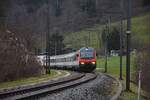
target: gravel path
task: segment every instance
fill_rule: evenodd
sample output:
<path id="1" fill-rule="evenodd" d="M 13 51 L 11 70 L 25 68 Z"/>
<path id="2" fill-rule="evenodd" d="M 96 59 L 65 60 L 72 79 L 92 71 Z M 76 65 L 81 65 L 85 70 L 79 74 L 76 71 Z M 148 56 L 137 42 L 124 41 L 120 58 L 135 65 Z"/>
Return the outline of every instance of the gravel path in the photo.
<path id="1" fill-rule="evenodd" d="M 95 80 L 89 82 L 76 87 L 67 89 L 56 93 L 47 95 L 40 98 L 38 99 L 41 100 L 108 100 L 110 99 L 110 95 L 112 91 L 112 86 L 114 86 L 115 80 L 105 75 L 101 74 L 99 74 Z"/>

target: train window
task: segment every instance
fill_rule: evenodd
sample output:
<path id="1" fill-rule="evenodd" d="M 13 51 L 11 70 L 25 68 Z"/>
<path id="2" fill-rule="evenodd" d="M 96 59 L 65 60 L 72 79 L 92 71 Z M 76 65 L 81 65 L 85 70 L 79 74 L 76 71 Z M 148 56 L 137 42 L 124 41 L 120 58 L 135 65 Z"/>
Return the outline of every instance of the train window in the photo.
<path id="1" fill-rule="evenodd" d="M 61 62 L 63 62 L 63 58 L 61 58 Z"/>
<path id="2" fill-rule="evenodd" d="M 72 61 L 71 57 L 70 56 L 69 61 Z"/>
<path id="3" fill-rule="evenodd" d="M 71 61 L 69 60 L 71 59 L 67 58 L 67 62 Z"/>
<path id="4" fill-rule="evenodd" d="M 57 62 L 60 60 L 56 59 L 56 63 Z"/>
<path id="5" fill-rule="evenodd" d="M 90 48 L 82 48 L 84 49 L 80 50 L 80 58 L 85 59 L 90 59 L 94 58 L 94 54 L 93 56 L 94 52 L 94 50 Z"/>
<path id="6" fill-rule="evenodd" d="M 75 60 L 74 59 L 74 57 L 71 57 L 71 61 Z"/>
<path id="7" fill-rule="evenodd" d="M 70 57 L 70 61 L 73 61 L 73 59 L 74 58 Z"/>
<path id="8" fill-rule="evenodd" d="M 54 60 L 55 59 L 50 59 L 50 63 L 51 61 L 53 64 Z"/>
<path id="9" fill-rule="evenodd" d="M 73 61 L 75 61 L 77 57 L 75 56 L 73 56 Z"/>
<path id="10" fill-rule="evenodd" d="M 62 62 L 64 62 L 64 58 L 62 58 Z"/>
<path id="11" fill-rule="evenodd" d="M 65 62 L 65 58 L 63 58 L 63 62 Z"/>
<path id="12" fill-rule="evenodd" d="M 59 57 L 58 62 L 61 62 L 61 59 Z"/>
<path id="13" fill-rule="evenodd" d="M 59 58 L 59 62 L 61 62 L 61 58 Z"/>

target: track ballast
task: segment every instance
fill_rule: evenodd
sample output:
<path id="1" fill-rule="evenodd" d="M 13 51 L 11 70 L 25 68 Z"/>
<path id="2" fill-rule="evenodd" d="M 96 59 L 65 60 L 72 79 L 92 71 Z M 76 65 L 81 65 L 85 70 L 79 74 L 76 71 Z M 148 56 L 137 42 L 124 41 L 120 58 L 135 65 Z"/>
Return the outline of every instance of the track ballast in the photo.
<path id="1" fill-rule="evenodd" d="M 75 75 L 74 75 L 71 77 L 67 77 L 62 80 L 53 81 L 53 82 L 44 83 L 42 84 L 24 88 L 13 90 L 8 91 L 0 93 L 0 99 L 7 100 L 12 100 L 29 99 L 34 99 L 39 97 L 40 96 L 53 93 L 58 91 L 63 90 L 67 88 L 69 88 L 85 83 L 96 78 L 96 74 L 92 73 L 79 73 Z"/>

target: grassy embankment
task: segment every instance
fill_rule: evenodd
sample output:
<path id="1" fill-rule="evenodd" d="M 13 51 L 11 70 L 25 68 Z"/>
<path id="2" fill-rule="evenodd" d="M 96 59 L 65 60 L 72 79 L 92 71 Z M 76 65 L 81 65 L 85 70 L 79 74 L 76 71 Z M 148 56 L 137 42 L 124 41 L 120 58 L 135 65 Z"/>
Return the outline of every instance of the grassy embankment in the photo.
<path id="1" fill-rule="evenodd" d="M 119 69 L 120 63 L 120 58 L 117 56 L 113 57 L 108 57 L 108 67 L 107 74 L 111 75 L 115 77 L 117 78 L 115 79 L 119 79 L 120 67 Z M 123 91 L 123 92 L 119 98 L 119 100 L 136 100 L 137 98 L 137 86 L 133 83 L 131 83 L 131 91 L 127 92 L 129 91 Z M 123 81 L 122 79 L 123 88 L 125 89 L 126 73 L 126 58 L 127 57 L 123 56 Z M 102 72 L 104 71 L 105 60 L 104 58 L 100 58 L 99 60 L 98 58 L 97 66 L 98 70 Z M 134 60 L 134 56 L 132 54 L 131 61 L 131 81 L 133 77 L 134 78 L 136 76 L 133 76 L 135 71 L 134 68 L 133 64 Z M 144 97 L 141 97 L 141 100 L 145 100 Z M 142 90 L 142 95 L 144 95 L 144 93 Z"/>
<path id="2" fill-rule="evenodd" d="M 26 85 L 37 84 L 38 83 L 45 82 L 53 78 L 57 78 L 56 77 L 65 75 L 65 72 L 63 72 L 60 74 L 58 74 L 55 70 L 54 72 L 52 69 L 51 74 L 47 74 L 36 77 L 32 77 L 18 80 L 14 81 L 0 83 L 0 89 L 9 88 L 19 86 Z"/>
<path id="3" fill-rule="evenodd" d="M 119 62 L 120 60 L 118 56 L 114 57 L 108 57 L 108 65 L 107 69 L 108 67 L 107 74 L 108 74 L 115 77 L 117 79 L 119 79 L 120 67 L 119 69 L 120 64 Z M 136 100 L 137 98 L 137 86 L 133 83 L 131 83 L 131 90 L 130 92 L 124 91 L 123 92 L 119 98 L 119 100 Z M 126 58 L 127 57 L 123 56 L 123 80 L 122 82 L 124 90 L 125 88 L 125 83 L 126 77 L 125 79 L 126 75 Z M 97 67 L 98 68 L 99 68 L 101 69 L 97 69 L 101 72 L 105 71 L 104 70 L 105 60 L 104 58 L 100 58 L 99 60 L 98 58 Z M 131 81 L 133 76 L 134 77 L 132 73 L 136 72 L 135 71 L 133 65 L 133 57 L 132 55 L 131 62 L 132 62 L 131 65 Z M 145 100 L 142 96 L 141 100 Z"/>

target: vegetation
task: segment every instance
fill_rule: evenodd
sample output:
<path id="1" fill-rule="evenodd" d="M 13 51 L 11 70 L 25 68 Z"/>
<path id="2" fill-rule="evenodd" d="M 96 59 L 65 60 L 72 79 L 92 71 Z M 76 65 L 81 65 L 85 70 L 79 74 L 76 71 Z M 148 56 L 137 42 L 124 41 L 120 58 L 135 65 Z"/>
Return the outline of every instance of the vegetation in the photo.
<path id="1" fill-rule="evenodd" d="M 56 33 L 51 35 L 50 40 L 50 46 L 51 50 L 50 48 L 51 53 L 50 51 L 51 54 L 49 55 L 57 55 L 62 54 L 65 47 L 64 42 L 63 44 L 64 37 L 57 32 Z"/>
<path id="2" fill-rule="evenodd" d="M 59 76 L 62 76 L 66 73 L 62 72 L 61 74 L 57 74 L 57 72 L 52 70 L 51 69 L 51 74 L 49 74 L 41 75 L 37 77 L 33 77 L 25 78 L 13 81 L 0 83 L 0 89 L 9 88 L 18 86 L 27 85 L 38 84 L 36 83 L 46 82 L 53 78 L 55 78 Z"/>
<path id="3" fill-rule="evenodd" d="M 115 79 L 119 79 L 120 71 L 119 65 L 120 65 L 119 61 L 119 57 L 117 56 L 113 56 L 115 57 L 109 57 L 108 60 L 108 69 L 107 74 L 109 74 L 115 77 L 117 78 Z M 126 91 L 124 90 L 120 97 L 119 96 L 119 100 L 136 100 L 137 96 L 137 85 L 133 83 L 131 83 L 131 91 Z M 97 70 L 103 72 L 104 72 L 105 59 L 104 58 L 100 58 L 99 60 L 98 58 L 97 66 Z M 123 56 L 123 79 L 122 83 L 123 85 L 123 89 L 125 89 L 125 82 L 126 78 L 125 79 L 126 75 L 126 58 L 127 57 Z M 134 60 L 134 56 L 132 56 L 131 63 L 132 61 L 131 66 L 131 81 L 133 78 L 133 73 L 135 73 L 135 70 L 133 64 Z M 142 96 L 145 96 L 144 91 L 142 91 Z M 143 97 L 140 99 L 145 100 L 145 98 Z M 134 77 L 136 77 L 135 75 Z"/>
<path id="4" fill-rule="evenodd" d="M 149 83 L 150 81 L 150 74 L 149 76 L 150 72 L 150 61 L 149 63 L 150 55 L 150 44 L 146 47 L 142 48 L 140 52 L 138 52 L 136 60 L 137 70 L 138 68 L 137 72 L 140 71 L 141 71 L 141 78 L 142 84 L 142 88 L 147 92 L 148 100 L 150 99 L 150 87 L 149 89 L 150 85 Z"/>
<path id="5" fill-rule="evenodd" d="M 110 32 L 109 35 L 106 30 L 103 30 L 102 34 L 101 38 L 102 36 L 103 44 L 105 43 L 105 45 L 107 45 L 108 52 L 110 53 L 111 50 L 119 50 L 120 48 L 120 33 L 118 29 L 116 28 L 118 27 L 114 27 Z"/>
<path id="6" fill-rule="evenodd" d="M 94 27 L 85 29 L 81 31 L 73 33 L 70 34 L 65 37 L 64 42 L 67 45 L 71 45 L 71 47 L 79 48 L 87 45 L 90 46 L 94 47 L 98 52 L 101 47 L 102 50 L 103 46 L 102 40 L 101 36 L 102 38 L 103 29 L 106 27 L 103 25 L 97 25 Z M 133 18 L 132 21 L 132 47 L 135 48 L 139 48 L 143 45 L 141 44 L 148 44 L 150 39 L 150 33 L 149 35 L 150 30 L 149 25 L 150 27 L 150 24 L 148 20 L 150 20 L 150 13 L 146 13 L 146 14 L 139 16 Z M 111 24 L 112 27 L 117 27 L 119 28 L 118 26 L 119 22 L 116 22 Z M 126 20 L 123 21 L 124 25 L 123 25 L 125 30 L 125 26 Z M 123 33 L 124 39 L 125 41 L 125 31 L 124 29 L 124 35 Z M 111 29 L 112 30 L 114 28 L 111 28 Z M 86 44 L 87 43 L 89 44 Z"/>
<path id="7" fill-rule="evenodd" d="M 149 96 L 149 92 L 150 93 L 148 89 L 149 85 L 148 86 L 149 74 L 149 60 L 147 59 L 150 59 L 149 56 L 149 48 L 150 42 L 149 44 L 150 36 L 149 34 L 150 28 L 148 28 L 149 24 L 148 20 L 150 20 L 150 13 L 148 13 L 143 15 L 135 17 L 134 17 L 132 21 L 133 21 L 132 28 L 133 33 L 132 34 L 132 48 L 136 48 L 137 51 L 133 53 L 135 54 L 133 56 L 132 54 L 131 72 L 131 79 L 133 83 L 131 83 L 131 90 L 130 92 L 126 91 L 125 90 L 119 98 L 119 100 L 125 100 L 129 99 L 134 100 L 137 98 L 137 80 L 138 80 L 137 78 L 139 67 L 142 71 L 142 89 L 143 89 L 148 93 L 147 96 Z M 109 57 L 108 60 L 108 74 L 115 76 L 117 78 L 119 78 L 119 57 Z M 125 79 L 126 74 L 125 73 L 126 71 L 125 57 L 123 57 L 123 78 Z M 104 64 L 105 60 L 102 58 L 101 58 L 98 63 L 99 68 L 102 68 L 104 71 Z M 146 96 L 146 94 L 143 90 L 142 92 L 142 96 Z M 124 87 L 125 85 L 125 80 L 122 81 L 123 85 Z M 140 99 L 145 100 L 145 98 L 143 97 Z M 113 25 L 117 24 L 118 23 L 114 23 Z M 134 84 L 135 82 L 136 84 Z"/>
<path id="8" fill-rule="evenodd" d="M 144 0 L 143 3 L 143 5 L 147 5 L 145 6 L 150 5 L 150 1 L 148 0 Z"/>
<path id="9" fill-rule="evenodd" d="M 24 78 L 26 77 L 37 76 L 43 73 L 43 67 L 39 65 L 34 56 L 30 54 L 28 50 L 26 49 L 25 45 L 23 45 L 19 38 L 13 33 L 9 31 L 5 32 L 0 31 L 0 56 L 0 82 L 8 81 L 12 81 L 18 79 Z"/>
<path id="10" fill-rule="evenodd" d="M 73 47 L 79 48 L 86 45 L 94 47 L 98 52 L 100 47 L 102 50 L 104 46 L 102 42 L 103 40 L 102 36 L 104 25 L 98 25 L 92 28 L 88 28 L 78 32 L 73 33 L 66 37 L 64 43 L 69 44 Z M 150 13 L 146 13 L 146 14 L 135 17 L 132 20 L 132 48 L 136 48 L 138 51 L 142 49 L 144 47 L 148 45 L 149 45 L 150 36 L 149 31 L 150 33 L 150 27 L 149 29 L 150 23 L 149 24 L 150 17 Z M 126 100 L 130 99 L 131 100 L 135 100 L 137 97 L 137 85 L 135 84 L 137 79 L 137 66 L 139 66 L 139 64 L 136 57 L 137 56 L 136 53 L 133 56 L 132 54 L 131 72 L 131 80 L 135 83 L 131 83 L 131 90 L 130 92 L 126 91 L 124 91 L 119 99 L 122 100 Z M 109 57 L 108 60 L 108 71 L 107 73 L 114 76 L 118 79 L 119 77 L 119 57 Z M 145 59 L 142 59 L 141 61 L 142 63 L 140 64 L 146 67 L 142 70 L 147 71 L 142 74 L 146 73 L 145 74 L 145 77 L 143 74 L 143 78 L 146 79 L 149 77 L 148 71 L 147 73 L 149 66 L 148 68 L 145 64 L 149 63 L 148 58 L 148 53 L 147 56 L 144 54 Z M 97 63 L 98 67 L 98 71 L 99 70 L 103 72 L 104 70 L 105 60 L 104 58 L 100 58 Z M 122 81 L 124 85 L 122 86 L 125 86 L 126 66 L 126 59 L 127 58 L 123 57 L 123 78 L 124 80 Z M 112 23 L 112 26 L 118 26 L 119 22 L 114 22 L 116 23 Z M 144 84 L 147 89 L 142 89 L 149 91 L 148 88 L 149 86 L 145 84 Z M 142 96 L 145 96 L 144 92 L 142 90 Z M 146 61 L 148 62 L 144 64 L 144 61 Z M 146 99 L 142 97 L 142 100 L 144 100 Z M 126 28 L 124 25 L 124 29 Z M 88 44 L 86 44 L 87 42 L 88 40 Z M 123 22 L 126 23 L 126 21 Z M 142 55 L 141 57 L 143 58 Z M 142 81 L 144 81 L 143 79 Z M 147 83 L 149 83 L 148 81 Z M 76 35 L 77 34 L 79 35 Z M 125 37 L 125 34 L 124 35 Z"/>
<path id="11" fill-rule="evenodd" d="M 73 1 L 64 0 L 63 2 L 59 2 L 62 0 L 50 0 L 55 2 L 49 4 L 50 8 L 55 8 L 50 10 L 49 14 L 47 11 L 47 6 L 44 0 L 4 0 L 0 2 L 0 37 L 0 56 L 1 54 L 0 61 L 0 82 L 13 80 L 20 79 L 26 77 L 37 76 L 42 74 L 43 69 L 37 62 L 33 55 L 34 50 L 37 49 L 46 48 L 45 42 L 46 38 L 47 26 L 46 26 L 48 21 L 50 22 L 50 33 L 55 33 L 53 28 L 58 28 L 62 32 L 60 33 L 69 32 L 69 33 L 64 34 L 65 37 L 59 34 L 53 34 L 50 41 L 52 46 L 51 51 L 56 51 L 53 49 L 57 47 L 59 51 L 56 53 L 60 54 L 65 45 L 69 47 L 78 49 L 84 46 L 89 46 L 93 47 L 97 50 L 99 54 L 103 51 L 104 47 L 102 42 L 104 42 L 102 38 L 103 29 L 105 28 L 105 25 L 96 25 L 92 27 L 91 26 L 104 20 L 102 17 L 103 12 L 118 6 L 113 6 L 121 3 L 117 2 L 119 1 L 101 3 L 101 0 L 71 0 Z M 144 46 L 149 44 L 150 36 L 149 34 L 150 30 L 149 25 L 150 27 L 149 19 L 150 21 L 150 13 L 133 18 L 132 29 L 132 40 L 133 48 L 140 48 Z M 118 66 L 119 66 L 118 62 L 118 58 L 108 58 L 109 63 L 108 64 L 111 70 L 108 70 L 108 73 L 117 76 L 119 71 Z M 118 42 L 118 37 L 117 31 L 110 35 L 109 49 L 118 49 L 119 46 L 113 45 Z M 111 32 L 113 27 L 118 27 L 118 22 L 114 22 L 116 23 L 112 23 Z M 147 4 L 149 4 L 148 0 L 143 0 L 141 1 Z M 50 17 L 47 21 L 47 15 L 50 14 Z M 77 31 L 72 33 L 70 35 L 70 31 Z M 61 41 L 55 41 L 59 39 Z M 111 42 L 115 42 L 112 45 Z M 82 29 L 86 27 L 83 31 Z M 90 26 L 91 28 L 86 28 Z M 126 75 L 123 73 L 124 77 Z M 141 0 L 138 0 L 139 3 Z M 56 54 L 55 52 L 51 53 Z M 99 67 L 102 68 L 99 64 Z M 124 19 L 124 23 L 126 22 Z M 126 28 L 124 25 L 124 29 Z M 64 41 L 64 43 L 61 42 Z"/>
<path id="12" fill-rule="evenodd" d="M 143 47 L 145 45 L 149 44 L 150 36 L 149 32 L 150 30 L 149 25 L 150 27 L 149 19 L 150 21 L 150 13 L 145 14 L 134 18 L 133 19 L 132 25 L 133 23 L 132 28 L 133 33 L 132 38 L 132 43 L 133 41 L 132 45 L 134 49 L 134 47 L 138 48 Z"/>
<path id="13" fill-rule="evenodd" d="M 79 8 L 89 16 L 92 17 L 96 16 L 96 0 L 83 0 L 85 1 L 80 0 L 79 3 Z"/>
<path id="14" fill-rule="evenodd" d="M 119 61 L 119 57 L 117 56 L 113 56 L 115 57 L 108 57 L 108 73 L 114 76 L 119 78 L 119 71 L 120 73 L 119 65 L 120 65 Z M 103 71 L 104 71 L 105 65 L 105 58 L 100 58 L 99 60 L 98 58 L 97 65 L 97 69 Z M 126 63 L 125 60 L 126 62 L 126 58 L 127 57 L 123 56 L 123 76 L 125 79 L 125 72 L 126 68 L 125 70 L 126 66 L 125 67 Z"/>
<path id="15" fill-rule="evenodd" d="M 60 16 L 62 12 L 61 6 L 62 2 L 61 0 L 53 0 L 53 4 L 54 14 L 56 17 Z"/>

